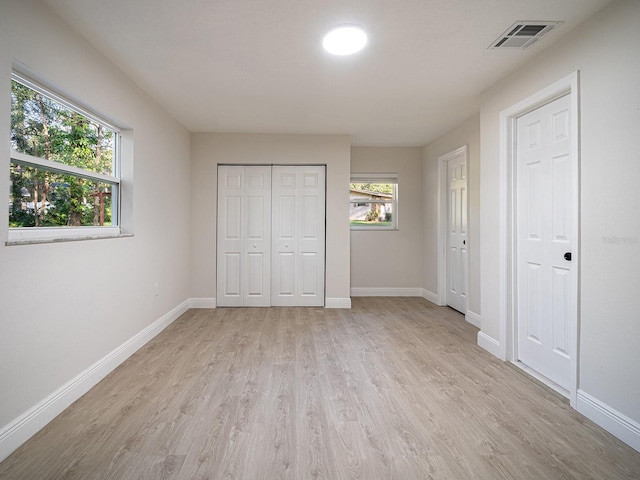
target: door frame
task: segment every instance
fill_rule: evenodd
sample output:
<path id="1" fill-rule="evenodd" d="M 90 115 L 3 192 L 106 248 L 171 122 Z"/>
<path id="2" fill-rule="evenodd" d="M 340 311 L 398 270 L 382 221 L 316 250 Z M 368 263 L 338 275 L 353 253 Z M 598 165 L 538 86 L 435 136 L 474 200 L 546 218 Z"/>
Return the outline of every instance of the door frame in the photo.
<path id="1" fill-rule="evenodd" d="M 570 96 L 572 180 L 574 186 L 571 231 L 574 240 L 573 253 L 575 271 L 572 282 L 572 308 L 569 325 L 569 344 L 572 349 L 570 361 L 570 387 L 568 395 L 572 407 L 576 409 L 577 399 L 578 381 L 580 293 L 579 288 L 580 266 L 580 165 L 579 70 L 569 75 L 500 112 L 500 127 L 499 138 L 500 152 L 499 175 L 499 209 L 500 213 L 499 230 L 499 283 L 500 351 L 502 359 L 518 365 L 517 348 L 517 311 L 516 298 L 517 290 L 516 249 L 517 245 L 516 218 L 516 171 L 515 167 L 516 155 L 516 122 L 517 118 L 557 99 L 566 95 Z M 529 370 L 524 369 L 553 388 L 549 381 Z"/>
<path id="2" fill-rule="evenodd" d="M 448 199 L 448 173 L 447 162 L 461 155 L 464 155 L 466 172 L 467 200 L 467 256 L 466 264 L 467 274 L 465 277 L 465 291 L 469 292 L 469 259 L 470 255 L 469 232 L 469 164 L 468 145 L 466 144 L 438 157 L 438 202 L 437 213 L 438 217 L 437 262 L 437 304 L 440 306 L 447 306 L 447 248 L 449 204 Z M 467 312 L 469 299 L 467 295 Z"/>

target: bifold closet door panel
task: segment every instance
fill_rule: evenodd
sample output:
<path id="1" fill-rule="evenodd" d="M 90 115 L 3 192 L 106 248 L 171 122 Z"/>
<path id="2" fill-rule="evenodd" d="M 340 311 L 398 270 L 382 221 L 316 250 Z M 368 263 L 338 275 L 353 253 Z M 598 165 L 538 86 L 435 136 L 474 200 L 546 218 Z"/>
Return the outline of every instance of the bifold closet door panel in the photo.
<path id="1" fill-rule="evenodd" d="M 270 245 L 271 207 L 271 167 L 253 166 L 248 167 L 236 166 L 219 166 L 218 171 L 217 265 L 217 306 L 270 306 L 270 300 L 271 256 Z"/>
<path id="2" fill-rule="evenodd" d="M 270 306 L 271 254 L 270 248 L 271 240 L 271 167 L 245 167 L 245 240 L 243 273 L 244 301 L 244 306 Z"/>
<path id="3" fill-rule="evenodd" d="M 217 236 L 217 294 L 216 302 L 218 306 L 242 306 L 243 302 L 241 285 L 242 257 L 243 252 L 242 223 L 244 198 L 244 167 L 218 167 Z"/>
<path id="4" fill-rule="evenodd" d="M 324 306 L 325 246 L 325 166 L 274 166 L 272 172 L 272 255 L 271 304 L 275 306 Z"/>

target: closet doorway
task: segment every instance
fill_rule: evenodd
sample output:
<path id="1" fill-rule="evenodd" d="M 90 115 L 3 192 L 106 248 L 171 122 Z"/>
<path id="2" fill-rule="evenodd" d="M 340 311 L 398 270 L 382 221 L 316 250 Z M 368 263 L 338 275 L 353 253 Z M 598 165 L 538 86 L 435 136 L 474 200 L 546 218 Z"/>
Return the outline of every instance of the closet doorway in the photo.
<path id="1" fill-rule="evenodd" d="M 218 165 L 217 257 L 217 305 L 221 307 L 242 306 L 325 306 L 325 166 L 309 165 L 284 165 L 260 166 Z"/>

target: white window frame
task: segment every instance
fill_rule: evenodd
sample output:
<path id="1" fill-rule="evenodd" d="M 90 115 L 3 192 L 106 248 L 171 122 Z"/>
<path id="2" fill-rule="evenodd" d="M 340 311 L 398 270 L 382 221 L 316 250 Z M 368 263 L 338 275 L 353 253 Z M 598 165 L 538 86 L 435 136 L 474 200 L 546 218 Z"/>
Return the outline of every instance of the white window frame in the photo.
<path id="1" fill-rule="evenodd" d="M 113 175 L 103 174 L 30 155 L 10 149 L 10 163 L 39 169 L 55 173 L 68 174 L 88 180 L 111 185 L 113 194 L 112 199 L 112 221 L 116 225 L 106 226 L 67 226 L 45 227 L 9 227 L 6 245 L 60 241 L 83 240 L 116 237 L 121 235 L 121 205 L 122 201 L 121 188 L 121 140 L 122 130 L 112 123 L 105 120 L 78 103 L 68 99 L 17 71 L 12 71 L 11 79 L 47 97 L 109 130 L 114 133 L 113 157 Z"/>
<path id="2" fill-rule="evenodd" d="M 351 173 L 350 178 L 350 183 L 390 183 L 394 185 L 392 202 L 381 200 L 366 200 L 369 204 L 374 203 L 383 204 L 388 203 L 392 203 L 392 220 L 391 225 L 378 225 L 374 224 L 368 225 L 350 225 L 350 230 L 363 230 L 367 231 L 376 230 L 384 230 L 388 231 L 398 230 L 398 195 L 399 185 L 397 173 Z M 349 205 L 356 203 L 365 203 L 360 200 L 350 201 Z"/>

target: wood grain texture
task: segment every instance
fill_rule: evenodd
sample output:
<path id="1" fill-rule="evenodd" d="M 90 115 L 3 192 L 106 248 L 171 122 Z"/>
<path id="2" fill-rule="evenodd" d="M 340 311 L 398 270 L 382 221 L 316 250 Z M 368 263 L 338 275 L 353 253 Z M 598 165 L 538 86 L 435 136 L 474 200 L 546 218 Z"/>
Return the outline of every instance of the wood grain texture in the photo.
<path id="1" fill-rule="evenodd" d="M 570 408 L 563 399 L 513 367 L 494 358 L 476 345 L 477 329 L 465 322 L 461 314 L 417 298 L 354 298 L 352 310 L 312 308 L 244 308 L 189 311 L 0 464 L 0 479 L 334 479 L 640 479 L 640 455 Z"/>

